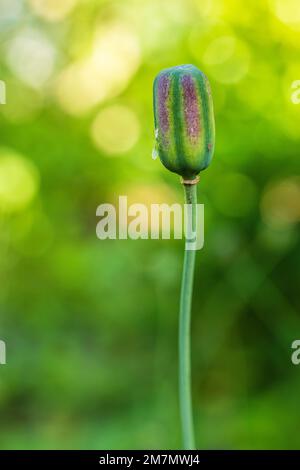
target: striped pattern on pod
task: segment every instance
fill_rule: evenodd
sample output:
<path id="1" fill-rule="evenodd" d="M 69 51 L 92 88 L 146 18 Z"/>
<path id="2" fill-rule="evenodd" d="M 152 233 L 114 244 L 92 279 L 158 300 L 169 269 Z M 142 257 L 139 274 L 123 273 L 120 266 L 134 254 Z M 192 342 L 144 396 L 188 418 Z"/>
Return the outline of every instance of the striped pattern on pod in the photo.
<path id="1" fill-rule="evenodd" d="M 187 179 L 193 179 L 209 165 L 213 155 L 215 139 L 215 128 L 212 97 L 207 77 L 196 67 L 192 65 L 181 65 L 161 71 L 155 79 L 153 87 L 154 114 L 156 145 L 156 150 L 164 166 L 171 171 L 176 173 Z"/>

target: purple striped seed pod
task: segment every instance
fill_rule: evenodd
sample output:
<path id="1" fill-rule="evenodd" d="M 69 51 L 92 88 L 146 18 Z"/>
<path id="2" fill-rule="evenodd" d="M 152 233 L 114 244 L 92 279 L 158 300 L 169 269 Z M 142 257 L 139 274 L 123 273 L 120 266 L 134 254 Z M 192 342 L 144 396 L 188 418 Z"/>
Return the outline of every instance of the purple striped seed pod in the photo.
<path id="1" fill-rule="evenodd" d="M 156 149 L 161 161 L 167 169 L 180 175 L 185 179 L 193 179 L 208 166 L 213 156 L 215 137 L 215 131 L 213 105 L 209 83 L 207 78 L 199 69 L 192 65 L 181 65 L 161 71 L 155 79 L 153 88 Z"/>

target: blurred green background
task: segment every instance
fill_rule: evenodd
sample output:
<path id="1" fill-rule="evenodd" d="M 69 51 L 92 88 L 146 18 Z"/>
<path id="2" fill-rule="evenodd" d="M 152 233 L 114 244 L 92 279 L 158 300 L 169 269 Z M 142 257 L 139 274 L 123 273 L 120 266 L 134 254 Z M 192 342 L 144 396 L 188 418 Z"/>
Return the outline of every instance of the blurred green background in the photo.
<path id="1" fill-rule="evenodd" d="M 300 134 L 300 107 L 291 102 L 292 82 L 300 78 L 300 6 L 298 0 L 243 1 L 235 0 L 0 0 L 1 55 L 0 79 L 6 81 L 7 103 L 0 106 L 0 337 L 7 344 L 7 365 L 0 366 L 0 448 L 99 448 L 176 448 L 181 447 L 177 389 L 177 348 L 178 304 L 183 248 L 182 240 L 99 241 L 95 235 L 97 205 L 117 202 L 119 195 L 127 195 L 130 202 L 182 202 L 183 196 L 179 179 L 150 158 L 153 144 L 152 81 L 160 69 L 184 63 L 193 63 L 206 73 L 211 83 L 215 105 L 217 140 L 214 159 L 209 169 L 203 173 L 198 190 L 199 200 L 205 204 L 205 247 L 197 254 L 192 333 L 193 367 L 193 391 L 198 448 L 300 448 L 299 421 L 300 370 L 291 363 L 291 342 L 300 336 L 299 300 L 300 252 L 298 232 L 300 215 L 299 146 Z"/>

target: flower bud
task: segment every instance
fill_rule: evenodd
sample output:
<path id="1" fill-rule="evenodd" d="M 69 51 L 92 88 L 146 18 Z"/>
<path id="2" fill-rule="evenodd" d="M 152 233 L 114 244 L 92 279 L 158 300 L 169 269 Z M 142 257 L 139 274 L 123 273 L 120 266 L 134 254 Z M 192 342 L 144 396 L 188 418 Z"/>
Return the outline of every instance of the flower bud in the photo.
<path id="1" fill-rule="evenodd" d="M 167 169 L 180 175 L 185 179 L 193 180 L 203 170 L 208 166 L 213 156 L 215 136 L 213 105 L 209 83 L 207 77 L 196 67 L 192 65 L 181 65 L 161 71 L 155 79 L 153 87 L 154 97 L 154 110 L 156 149 L 162 163 Z"/>

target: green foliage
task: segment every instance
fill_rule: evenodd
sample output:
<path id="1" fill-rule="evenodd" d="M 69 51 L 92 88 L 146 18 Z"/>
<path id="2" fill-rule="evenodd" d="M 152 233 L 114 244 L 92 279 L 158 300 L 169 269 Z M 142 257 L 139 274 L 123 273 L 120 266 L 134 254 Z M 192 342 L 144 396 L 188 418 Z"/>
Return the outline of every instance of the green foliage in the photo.
<path id="1" fill-rule="evenodd" d="M 297 404 L 300 374 L 290 360 L 290 344 L 300 335 L 299 308 L 299 247 L 297 230 L 300 211 L 299 167 L 300 107 L 291 102 L 291 83 L 299 78 L 299 21 L 290 1 L 200 0 L 128 0 L 56 2 L 30 2 L 4 2 L 8 11 L 1 12 L 1 57 L 0 78 L 7 86 L 7 105 L 0 105 L 0 337 L 7 343 L 7 365 L 0 367 L 1 448 L 177 448 L 180 444 L 177 387 L 177 318 L 183 243 L 179 241 L 99 241 L 95 236 L 97 206 L 104 202 L 115 203 L 118 194 L 126 194 L 134 202 L 182 202 L 182 191 L 177 176 L 167 173 L 160 163 L 151 159 L 153 140 L 152 81 L 161 69 L 184 63 L 193 63 L 209 77 L 214 100 L 217 136 L 214 160 L 198 185 L 199 202 L 205 203 L 205 246 L 197 258 L 193 311 L 192 339 L 193 351 L 193 388 L 196 435 L 203 448 L 299 448 Z"/>

